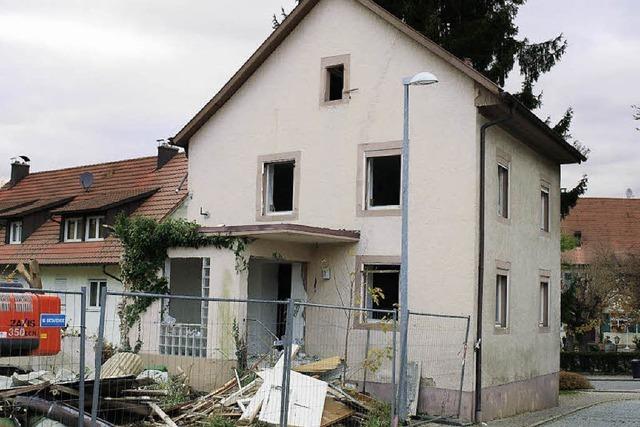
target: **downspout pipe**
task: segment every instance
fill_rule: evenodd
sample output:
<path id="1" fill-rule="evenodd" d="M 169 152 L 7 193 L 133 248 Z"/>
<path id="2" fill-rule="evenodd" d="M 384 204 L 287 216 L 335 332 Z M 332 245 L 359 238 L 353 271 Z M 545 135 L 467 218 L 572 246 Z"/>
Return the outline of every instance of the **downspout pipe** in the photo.
<path id="1" fill-rule="evenodd" d="M 486 175 L 485 171 L 486 165 L 486 133 L 487 129 L 505 122 L 511 119 L 511 115 L 506 117 L 485 123 L 480 127 L 480 164 L 479 183 L 480 187 L 479 202 L 479 233 L 478 256 L 478 283 L 477 298 L 476 339 L 475 352 L 476 356 L 475 371 L 475 422 L 482 422 L 482 337 L 483 303 L 484 272 L 485 258 L 485 225 Z"/>
<path id="2" fill-rule="evenodd" d="M 118 278 L 118 277 L 107 272 L 107 265 L 103 263 L 102 268 L 103 274 L 110 278 L 111 278 L 121 283 L 123 283 L 122 279 Z"/>

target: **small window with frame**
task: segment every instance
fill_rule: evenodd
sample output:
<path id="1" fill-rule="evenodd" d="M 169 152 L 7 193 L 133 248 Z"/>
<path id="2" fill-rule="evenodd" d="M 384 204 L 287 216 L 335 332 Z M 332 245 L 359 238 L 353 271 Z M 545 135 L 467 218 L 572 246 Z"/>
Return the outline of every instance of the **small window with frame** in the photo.
<path id="1" fill-rule="evenodd" d="M 64 227 L 64 242 L 81 242 L 83 234 L 82 225 L 82 218 L 69 218 L 65 220 Z"/>
<path id="2" fill-rule="evenodd" d="M 496 276 L 495 312 L 495 327 L 505 329 L 508 327 L 508 313 L 509 291 L 508 293 L 509 279 L 508 272 L 504 271 L 500 271 Z"/>
<path id="3" fill-rule="evenodd" d="M 89 308 L 99 308 L 100 306 L 101 300 L 104 293 L 107 289 L 107 284 L 106 280 L 90 280 L 89 285 L 90 285 L 89 290 Z"/>
<path id="4" fill-rule="evenodd" d="M 257 204 L 257 221 L 274 221 L 286 219 L 296 219 L 298 211 L 298 193 L 300 170 L 300 152 L 291 152 L 272 155 L 260 156 L 258 160 L 258 176 L 256 200 Z"/>
<path id="5" fill-rule="evenodd" d="M 541 204 L 541 218 L 540 227 L 541 231 L 545 232 L 549 232 L 550 228 L 550 192 L 549 187 L 543 185 L 540 190 Z"/>
<path id="6" fill-rule="evenodd" d="M 540 282 L 540 296 L 539 327 L 544 328 L 549 327 L 549 279 L 543 278 Z"/>
<path id="7" fill-rule="evenodd" d="M 506 219 L 508 219 L 510 214 L 509 209 L 509 181 L 510 179 L 509 174 L 510 172 L 508 164 L 503 163 L 499 162 L 497 165 L 498 181 L 498 195 L 497 212 L 499 217 Z"/>
<path id="8" fill-rule="evenodd" d="M 371 156 L 367 157 L 366 208 L 371 210 L 380 209 L 399 209 L 401 200 L 401 154 L 393 154 L 395 155 L 377 156 Z"/>
<path id="9" fill-rule="evenodd" d="M 104 233 L 103 228 L 105 216 L 90 216 L 86 218 L 85 233 L 85 241 L 100 241 L 104 239 Z"/>
<path id="10" fill-rule="evenodd" d="M 9 244 L 22 244 L 22 221 L 13 221 L 9 223 Z"/>
<path id="11" fill-rule="evenodd" d="M 349 98 L 349 80 L 350 54 L 322 58 L 321 63 L 322 80 L 320 100 L 322 105 L 329 105 L 347 102 Z"/>

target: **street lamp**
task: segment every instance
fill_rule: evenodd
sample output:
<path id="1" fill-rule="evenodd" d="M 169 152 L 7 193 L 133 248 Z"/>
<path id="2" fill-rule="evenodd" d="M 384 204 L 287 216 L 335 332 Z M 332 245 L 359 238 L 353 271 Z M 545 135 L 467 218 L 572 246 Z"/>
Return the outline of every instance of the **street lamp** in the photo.
<path id="1" fill-rule="evenodd" d="M 429 72 L 420 72 L 411 77 L 403 79 L 404 93 L 404 120 L 402 154 L 401 203 L 402 222 L 401 245 L 400 288 L 400 321 L 401 343 L 400 366 L 400 375 L 398 401 L 399 416 L 403 420 L 407 418 L 407 353 L 408 323 L 408 237 L 409 161 L 409 90 L 410 86 L 430 85 L 438 82 L 437 77 Z"/>

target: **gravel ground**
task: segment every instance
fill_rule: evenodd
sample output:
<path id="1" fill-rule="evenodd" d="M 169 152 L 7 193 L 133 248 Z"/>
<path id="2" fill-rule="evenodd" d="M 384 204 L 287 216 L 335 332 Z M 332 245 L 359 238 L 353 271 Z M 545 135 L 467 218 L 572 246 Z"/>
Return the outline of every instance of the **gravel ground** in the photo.
<path id="1" fill-rule="evenodd" d="M 551 427 L 565 427 L 574 426 L 597 427 L 620 426 L 640 426 L 640 400 L 627 400 L 622 401 L 603 403 L 577 412 L 545 425 Z"/>
<path id="2" fill-rule="evenodd" d="M 588 377 L 595 390 L 622 391 L 640 391 L 640 380 L 635 380 L 631 378 L 619 378 L 611 377 L 613 378 L 608 378 Z"/>

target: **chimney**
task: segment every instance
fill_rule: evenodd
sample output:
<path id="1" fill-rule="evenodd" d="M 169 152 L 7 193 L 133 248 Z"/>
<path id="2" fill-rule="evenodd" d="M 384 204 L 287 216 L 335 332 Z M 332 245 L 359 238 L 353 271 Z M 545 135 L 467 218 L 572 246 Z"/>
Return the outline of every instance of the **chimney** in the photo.
<path id="1" fill-rule="evenodd" d="M 27 176 L 29 175 L 30 165 L 30 159 L 25 156 L 19 156 L 11 159 L 11 174 L 10 185 L 15 185 Z"/>
<path id="2" fill-rule="evenodd" d="M 170 146 L 167 142 L 161 142 L 158 146 L 157 165 L 157 169 L 161 168 L 171 160 L 175 155 L 179 153 L 179 148 Z"/>

